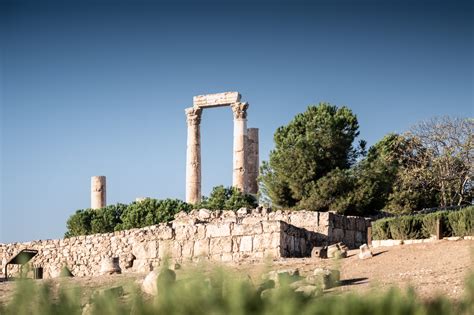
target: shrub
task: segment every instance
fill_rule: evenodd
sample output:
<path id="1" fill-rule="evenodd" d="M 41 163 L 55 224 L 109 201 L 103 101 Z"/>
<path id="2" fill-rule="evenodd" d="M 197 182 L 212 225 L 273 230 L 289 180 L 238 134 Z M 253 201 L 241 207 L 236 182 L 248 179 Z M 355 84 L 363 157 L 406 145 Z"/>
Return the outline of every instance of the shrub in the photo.
<path id="1" fill-rule="evenodd" d="M 372 223 L 372 235 L 373 239 L 390 239 L 392 238 L 390 232 L 389 226 L 389 222 L 395 218 L 386 218 L 384 219 L 380 219 Z"/>
<path id="2" fill-rule="evenodd" d="M 111 205 L 100 209 L 87 209 L 77 210 L 74 214 L 70 216 L 67 222 L 67 231 L 64 237 L 69 237 L 99 233 L 107 233 L 119 230 L 143 227 L 173 220 L 175 214 L 181 211 L 190 211 L 191 205 L 176 199 L 167 199 L 163 200 L 151 199 L 146 199 L 139 202 L 134 202 L 130 205 L 122 204 Z"/>
<path id="3" fill-rule="evenodd" d="M 118 224 L 122 223 L 121 216 L 126 210 L 128 206 L 124 204 L 117 203 L 116 205 L 110 205 L 98 210 L 94 210 L 94 214 L 91 223 L 91 234 L 100 233 L 106 233 L 113 232 L 115 228 Z"/>
<path id="4" fill-rule="evenodd" d="M 447 217 L 449 212 L 447 211 L 440 211 L 424 215 L 422 218 L 422 233 L 423 237 L 428 238 L 432 235 L 436 235 L 437 229 L 437 220 L 441 220 L 442 234 L 444 236 L 448 236 L 452 234 L 448 221 Z"/>
<path id="5" fill-rule="evenodd" d="M 253 208 L 257 206 L 257 201 L 255 197 L 251 195 L 242 193 L 240 190 L 234 187 L 225 187 L 221 185 L 214 187 L 209 197 L 204 197 L 202 201 L 198 204 L 193 207 L 198 208 L 205 208 L 211 210 L 237 210 L 242 207 Z"/>
<path id="6" fill-rule="evenodd" d="M 474 304 L 474 277 L 468 280 L 465 287 L 466 295 L 458 301 L 439 296 L 429 300 L 419 298 L 414 290 L 406 290 L 394 289 L 379 291 L 374 290 L 360 294 L 350 292 L 346 294 L 326 294 L 315 298 L 296 293 L 285 282 L 279 287 L 269 291 L 265 298 L 260 297 L 264 286 L 256 286 L 244 276 L 238 276 L 231 270 L 220 270 L 216 269 L 209 275 L 202 270 L 191 273 L 182 281 L 169 281 L 166 285 L 166 290 L 161 291 L 156 297 L 144 297 L 137 286 L 125 284 L 123 288 L 129 297 L 116 296 L 108 290 L 91 296 L 86 287 L 80 289 L 72 287 L 65 282 L 58 283 L 50 282 L 37 283 L 29 279 L 20 279 L 17 283 L 17 287 L 10 300 L 4 304 L 0 303 L 0 314 L 8 315 L 51 314 L 166 314 L 292 314 L 315 314 L 324 315 L 335 314 L 370 315 L 374 314 L 407 315 L 425 314 L 464 315 L 473 314 Z M 157 286 L 163 285 L 158 278 Z"/>
<path id="7" fill-rule="evenodd" d="M 474 205 L 457 211 L 440 211 L 427 214 L 411 215 L 380 219 L 372 223 L 372 231 L 374 239 L 407 239 L 428 238 L 432 235 L 436 235 L 436 223 L 438 219 L 441 220 L 442 232 L 442 236 L 462 236 L 473 235 L 474 229 Z"/>
<path id="8" fill-rule="evenodd" d="M 170 221 L 173 220 L 175 214 L 181 211 L 189 212 L 192 206 L 178 199 L 170 199 L 160 200 L 148 198 L 138 202 L 134 202 L 128 206 L 126 210 L 121 217 L 122 223 L 116 226 L 114 230 L 119 230 L 144 227 Z"/>
<path id="9" fill-rule="evenodd" d="M 409 239 L 413 239 L 422 238 L 423 234 L 422 233 L 422 217 L 418 215 L 413 216 L 402 216 L 395 219 L 389 221 L 389 225 L 390 233 L 393 239 L 402 239 L 400 240 Z"/>
<path id="10" fill-rule="evenodd" d="M 474 206 L 471 206 L 459 211 L 449 212 L 448 217 L 449 227 L 451 228 L 453 236 L 462 236 L 473 235 Z"/>

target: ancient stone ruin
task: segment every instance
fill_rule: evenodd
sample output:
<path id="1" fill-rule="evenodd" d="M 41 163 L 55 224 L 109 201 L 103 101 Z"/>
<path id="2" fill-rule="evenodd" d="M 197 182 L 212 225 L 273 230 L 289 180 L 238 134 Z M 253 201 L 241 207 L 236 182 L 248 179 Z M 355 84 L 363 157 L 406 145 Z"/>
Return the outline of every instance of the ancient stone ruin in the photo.
<path id="1" fill-rule="evenodd" d="M 241 95 L 237 92 L 226 92 L 222 93 L 194 96 L 193 101 L 193 106 L 185 110 L 188 128 L 187 135 L 186 185 L 186 202 L 194 204 L 201 201 L 201 161 L 200 126 L 203 109 L 210 108 L 228 106 L 232 109 L 234 120 L 233 163 L 233 186 L 246 193 L 253 194 L 257 194 L 258 190 L 257 180 L 259 163 L 258 136 L 258 128 L 247 128 L 247 110 L 249 106 L 247 102 L 241 102 Z"/>
<path id="2" fill-rule="evenodd" d="M 266 258 L 278 259 L 284 257 L 309 257 L 321 254 L 324 248 L 327 256 L 333 247 L 342 251 L 339 243 L 342 242 L 350 248 L 357 248 L 367 242 L 370 220 L 365 218 L 342 216 L 330 212 L 290 211 L 274 211 L 261 207 L 251 210 L 243 208 L 235 212 L 228 210 L 211 211 L 204 209 L 194 210 L 190 213 L 180 212 L 172 222 L 141 228 L 101 234 L 73 237 L 64 239 L 35 241 L 23 243 L 0 244 L 0 271 L 10 258 L 23 249 L 30 249 L 39 251 L 32 263 L 43 268 L 45 277 L 57 277 L 65 267 L 75 276 L 91 276 L 124 272 L 148 272 L 167 259 L 177 263 L 194 262 L 204 260 L 223 262 L 238 262 L 244 260 L 262 260 Z M 257 180 L 259 165 L 259 141 L 257 128 L 247 128 L 247 114 L 248 104 L 241 101 L 241 95 L 235 91 L 216 94 L 194 96 L 193 107 L 186 109 L 187 125 L 186 201 L 193 204 L 201 201 L 201 172 L 200 127 L 202 111 L 207 108 L 229 106 L 232 110 L 234 118 L 233 166 L 233 186 L 246 193 L 256 194 L 258 190 Z M 92 176 L 91 181 L 91 209 L 98 209 L 106 206 L 106 176 Z M 138 203 L 145 198 L 137 198 Z"/>
<path id="3" fill-rule="evenodd" d="M 312 249 L 316 246 L 322 246 L 342 242 L 351 248 L 357 248 L 367 242 L 367 228 L 370 224 L 370 219 L 344 216 L 329 212 L 291 211 L 278 211 L 272 212 L 260 207 L 252 210 L 226 211 L 193 210 L 189 215 L 183 212 L 178 214 L 174 221 L 144 228 L 119 231 L 112 233 L 91 235 L 52 240 L 45 240 L 20 243 L 0 244 L 0 270 L 2 270 L 8 259 L 24 248 L 34 249 L 39 251 L 32 261 L 33 265 L 43 267 L 45 278 L 58 276 L 64 265 L 76 276 L 94 276 L 119 270 L 123 273 L 130 272 L 148 272 L 168 258 L 172 261 L 182 263 L 205 260 L 218 262 L 261 261 L 267 258 L 278 259 L 284 257 L 310 257 Z"/>

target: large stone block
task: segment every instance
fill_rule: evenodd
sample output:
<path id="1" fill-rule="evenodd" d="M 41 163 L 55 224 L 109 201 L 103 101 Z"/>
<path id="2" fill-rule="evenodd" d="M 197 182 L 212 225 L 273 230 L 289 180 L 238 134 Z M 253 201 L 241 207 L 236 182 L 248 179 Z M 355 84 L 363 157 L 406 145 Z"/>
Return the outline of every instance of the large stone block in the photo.
<path id="1" fill-rule="evenodd" d="M 209 252 L 210 240 L 206 238 L 206 239 L 196 241 L 194 244 L 194 257 L 208 256 L 209 254 Z"/>
<path id="2" fill-rule="evenodd" d="M 297 227 L 314 227 L 319 225 L 318 218 L 318 212 L 312 212 L 306 211 L 302 210 L 304 211 L 298 211 L 292 212 L 289 216 L 289 221 L 288 223 Z"/>
<path id="3" fill-rule="evenodd" d="M 197 232 L 197 227 L 194 225 L 183 225 L 179 226 L 176 226 L 174 230 L 175 230 L 175 239 L 178 240 L 185 240 L 194 238 L 194 237 Z"/>
<path id="4" fill-rule="evenodd" d="M 242 220 L 242 224 L 247 225 L 253 225 L 262 222 L 264 219 L 264 217 L 258 216 L 247 216 L 249 217 L 244 217 Z"/>
<path id="5" fill-rule="evenodd" d="M 162 240 L 168 240 L 173 238 L 173 229 L 171 226 L 163 225 L 159 225 L 157 228 L 157 234 L 159 239 Z"/>
<path id="6" fill-rule="evenodd" d="M 257 222 L 257 223 L 249 225 L 247 224 L 234 224 L 233 229 L 232 235 L 236 236 L 247 235 L 252 235 L 261 234 L 263 231 L 261 222 Z"/>
<path id="7" fill-rule="evenodd" d="M 145 242 L 135 243 L 132 247 L 132 254 L 138 259 L 147 259 L 156 258 L 158 257 L 159 243 L 156 241 L 149 241 L 147 242 L 143 241 Z"/>
<path id="8" fill-rule="evenodd" d="M 240 252 L 251 252 L 253 248 L 253 237 L 251 236 L 243 236 L 241 239 L 239 249 Z"/>
<path id="9" fill-rule="evenodd" d="M 162 240 L 164 241 L 160 241 L 159 244 L 158 258 L 163 259 L 170 257 L 173 253 L 173 245 L 174 241 L 172 240 Z"/>
<path id="10" fill-rule="evenodd" d="M 182 258 L 186 260 L 191 260 L 193 256 L 194 252 L 194 241 L 192 240 L 186 240 L 181 243 L 182 252 Z"/>
<path id="11" fill-rule="evenodd" d="M 329 235 L 330 242 L 338 242 L 343 241 L 344 237 L 344 230 L 339 228 L 334 228 L 331 235 Z"/>
<path id="12" fill-rule="evenodd" d="M 206 236 L 207 238 L 218 237 L 222 237 L 229 236 L 231 235 L 230 224 L 231 223 L 224 223 L 220 224 L 211 224 L 207 225 L 206 230 Z"/>
<path id="13" fill-rule="evenodd" d="M 237 92 L 222 92 L 224 93 L 219 93 L 203 95 L 193 96 L 193 106 L 201 108 L 216 107 L 229 105 L 233 103 L 239 102 L 242 96 Z"/>
<path id="14" fill-rule="evenodd" d="M 232 251 L 232 237 L 222 237 L 220 238 L 214 238 L 210 240 L 210 252 L 213 256 L 214 254 L 231 253 Z"/>

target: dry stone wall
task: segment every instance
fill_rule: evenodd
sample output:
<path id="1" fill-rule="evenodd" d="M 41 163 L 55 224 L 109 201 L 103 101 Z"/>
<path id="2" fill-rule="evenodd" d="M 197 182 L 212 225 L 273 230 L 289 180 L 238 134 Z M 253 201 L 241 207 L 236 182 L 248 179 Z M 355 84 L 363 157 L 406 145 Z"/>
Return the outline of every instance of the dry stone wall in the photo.
<path id="1" fill-rule="evenodd" d="M 75 276 L 92 276 L 101 274 L 101 264 L 105 261 L 110 262 L 110 258 L 118 258 L 122 272 L 146 272 L 167 259 L 178 262 L 209 260 L 221 262 L 235 262 L 245 260 L 261 260 L 267 257 L 302 257 L 309 256 L 313 247 L 343 241 L 350 247 L 356 247 L 366 242 L 366 228 L 371 222 L 364 218 L 339 216 L 332 213 L 323 213 L 303 211 L 294 212 L 282 211 L 271 212 L 263 208 L 258 208 L 251 211 L 243 209 L 236 212 L 224 211 L 194 210 L 189 214 L 179 213 L 173 222 L 142 228 L 103 234 L 90 235 L 54 240 L 44 240 L 22 243 L 0 244 L 0 267 L 2 272 L 7 261 L 24 248 L 38 250 L 38 255 L 31 261 L 32 265 L 43 267 L 44 277 L 57 277 L 63 266 L 67 266 Z M 9 266 L 12 271 L 17 270 Z"/>

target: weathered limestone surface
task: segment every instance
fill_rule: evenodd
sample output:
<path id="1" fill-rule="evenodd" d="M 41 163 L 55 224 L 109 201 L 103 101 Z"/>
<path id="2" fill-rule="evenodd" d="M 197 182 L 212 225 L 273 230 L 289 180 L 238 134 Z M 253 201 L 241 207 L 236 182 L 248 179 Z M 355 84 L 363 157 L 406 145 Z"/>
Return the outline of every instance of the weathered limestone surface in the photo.
<path id="1" fill-rule="evenodd" d="M 207 260 L 222 262 L 236 262 L 244 260 L 262 260 L 268 257 L 278 258 L 283 257 L 309 257 L 314 246 L 333 244 L 341 241 L 351 248 L 357 248 L 365 242 L 367 228 L 370 224 L 369 219 L 358 217 L 346 217 L 330 213 L 323 213 L 304 211 L 272 211 L 260 207 L 252 210 L 242 209 L 238 211 L 222 211 L 194 210 L 187 214 L 183 212 L 176 215 L 175 220 L 169 223 L 111 233 L 82 236 L 63 239 L 34 241 L 23 243 L 0 244 L 0 271 L 9 259 L 24 248 L 36 249 L 40 252 L 31 262 L 36 266 L 42 266 L 44 270 L 44 277 L 54 277 L 63 266 L 67 266 L 75 276 L 94 276 L 109 271 L 103 262 L 119 262 L 113 269 L 123 272 L 149 272 L 167 257 L 179 263 Z M 346 235 L 358 235 L 365 240 L 359 243 L 355 237 L 349 239 Z M 336 230 L 342 230 L 336 235 L 330 234 Z M 15 268 L 10 269 L 15 273 Z"/>
<path id="2" fill-rule="evenodd" d="M 247 128 L 247 142 L 246 157 L 247 185 L 248 193 L 253 194 L 258 194 L 258 184 L 257 179 L 259 172 L 259 147 L 258 128 Z"/>
<path id="3" fill-rule="evenodd" d="M 227 106 L 233 103 L 240 102 L 241 96 L 238 92 L 226 92 L 222 93 L 193 96 L 193 107 L 203 108 L 206 107 L 212 107 Z"/>
<path id="4" fill-rule="evenodd" d="M 233 157 L 233 186 L 239 189 L 244 192 L 248 192 L 246 182 L 246 153 L 247 131 L 247 115 L 248 103 L 233 103 L 231 106 L 234 116 L 234 126 Z"/>
<path id="5" fill-rule="evenodd" d="M 102 208 L 106 206 L 106 177 L 104 176 L 94 176 L 92 177 L 91 178 L 91 208 L 94 209 L 98 209 Z"/>
<path id="6" fill-rule="evenodd" d="M 200 126 L 202 110 L 201 109 L 192 107 L 185 110 L 187 118 L 187 138 L 186 183 L 186 202 L 193 204 L 200 202 L 201 198 L 201 156 L 200 133 Z"/>

